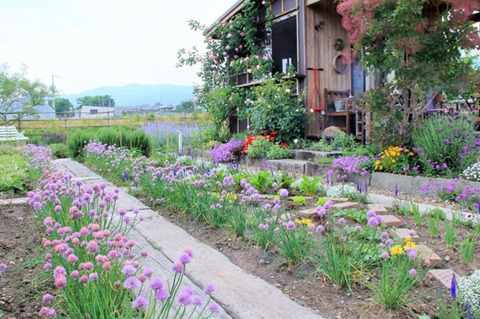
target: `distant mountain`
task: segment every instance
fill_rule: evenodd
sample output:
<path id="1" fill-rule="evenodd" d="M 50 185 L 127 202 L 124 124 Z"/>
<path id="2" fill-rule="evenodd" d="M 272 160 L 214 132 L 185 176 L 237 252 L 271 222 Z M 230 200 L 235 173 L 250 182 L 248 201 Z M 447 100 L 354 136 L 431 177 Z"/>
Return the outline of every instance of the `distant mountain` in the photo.
<path id="1" fill-rule="evenodd" d="M 61 95 L 58 97 L 67 98 L 71 101 L 73 105 L 77 106 L 76 99 L 85 96 L 111 95 L 117 106 L 124 106 L 149 105 L 159 103 L 165 105 L 170 105 L 177 106 L 180 102 L 193 99 L 193 88 L 190 86 L 186 86 L 166 84 L 130 84 L 123 86 L 102 87 L 85 91 L 77 94 Z"/>

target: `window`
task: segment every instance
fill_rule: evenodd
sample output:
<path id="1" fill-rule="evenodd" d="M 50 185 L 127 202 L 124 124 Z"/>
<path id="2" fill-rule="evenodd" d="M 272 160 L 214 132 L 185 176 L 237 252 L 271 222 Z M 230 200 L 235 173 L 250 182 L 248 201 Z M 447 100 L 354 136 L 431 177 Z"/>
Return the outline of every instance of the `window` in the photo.
<path id="1" fill-rule="evenodd" d="M 98 109 L 90 109 L 90 114 L 98 114 Z"/>
<path id="2" fill-rule="evenodd" d="M 274 73 L 278 72 L 287 73 L 288 66 L 293 65 L 296 69 L 297 63 L 297 22 L 296 15 L 295 15 L 286 19 L 276 22 L 272 25 L 271 38 L 272 36 L 272 57 L 274 61 Z"/>

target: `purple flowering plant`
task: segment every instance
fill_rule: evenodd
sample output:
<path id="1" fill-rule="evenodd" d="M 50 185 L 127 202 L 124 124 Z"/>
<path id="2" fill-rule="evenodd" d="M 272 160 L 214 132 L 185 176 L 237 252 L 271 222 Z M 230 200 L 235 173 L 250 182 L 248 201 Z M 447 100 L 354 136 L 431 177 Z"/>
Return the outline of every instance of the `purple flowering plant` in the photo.
<path id="1" fill-rule="evenodd" d="M 244 141 L 239 139 L 234 139 L 225 144 L 220 145 L 216 147 L 214 147 L 210 150 L 210 154 L 212 158 L 215 163 L 228 162 L 238 162 L 244 145 Z"/>

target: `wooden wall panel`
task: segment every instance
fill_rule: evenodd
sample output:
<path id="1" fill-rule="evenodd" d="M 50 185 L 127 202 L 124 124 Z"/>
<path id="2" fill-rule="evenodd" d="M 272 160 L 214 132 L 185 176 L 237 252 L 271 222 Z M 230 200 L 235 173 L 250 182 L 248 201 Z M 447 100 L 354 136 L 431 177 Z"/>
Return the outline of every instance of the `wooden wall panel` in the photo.
<path id="1" fill-rule="evenodd" d="M 323 94 L 325 87 L 329 90 L 342 91 L 351 90 L 351 69 L 349 65 L 346 71 L 341 74 L 335 71 L 334 66 L 334 60 L 337 55 L 342 53 L 346 53 L 350 46 L 348 40 L 347 33 L 341 25 L 341 17 L 336 11 L 336 5 L 333 0 L 323 0 L 314 5 L 305 7 L 305 31 L 306 53 L 306 64 L 307 68 L 325 68 L 319 74 L 319 91 Z M 312 136 L 320 136 L 319 114 L 317 114 L 316 119 L 310 122 L 307 135 Z M 308 97 L 313 88 L 313 71 L 307 70 L 306 77 L 306 83 L 307 103 L 308 105 Z M 337 51 L 334 46 L 335 42 L 337 38 L 343 39 L 345 43 L 345 48 L 341 51 Z M 313 27 L 322 20 L 326 22 L 318 31 Z"/>

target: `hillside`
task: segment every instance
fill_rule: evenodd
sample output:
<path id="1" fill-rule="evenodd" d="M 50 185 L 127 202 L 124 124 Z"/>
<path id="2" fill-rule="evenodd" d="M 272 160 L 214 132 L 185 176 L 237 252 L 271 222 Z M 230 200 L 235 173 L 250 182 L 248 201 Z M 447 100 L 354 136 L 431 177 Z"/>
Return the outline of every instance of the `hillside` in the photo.
<path id="1" fill-rule="evenodd" d="M 183 101 L 193 99 L 193 90 L 191 86 L 186 86 L 166 84 L 130 84 L 123 86 L 117 86 L 96 88 L 75 94 L 61 95 L 59 97 L 67 98 L 76 106 L 76 99 L 85 96 L 110 95 L 114 98 L 116 106 L 131 106 L 148 104 L 149 105 L 159 103 L 166 105 L 176 105 Z"/>

